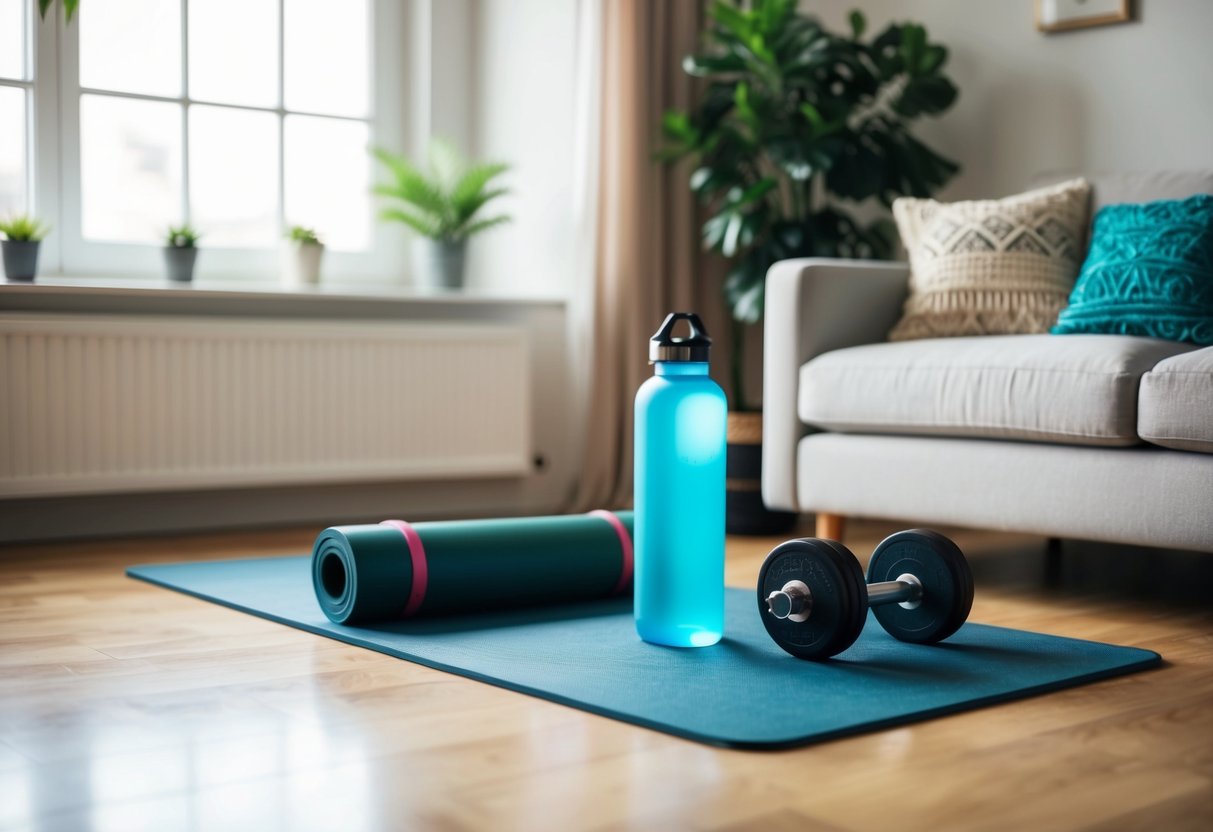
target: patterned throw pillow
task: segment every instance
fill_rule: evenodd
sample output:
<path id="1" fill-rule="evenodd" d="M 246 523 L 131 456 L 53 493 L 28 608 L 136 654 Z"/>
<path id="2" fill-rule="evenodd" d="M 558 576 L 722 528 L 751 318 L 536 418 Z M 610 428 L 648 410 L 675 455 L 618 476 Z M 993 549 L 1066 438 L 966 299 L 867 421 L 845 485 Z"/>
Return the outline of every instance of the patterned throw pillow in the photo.
<path id="1" fill-rule="evenodd" d="M 1097 212 L 1091 247 L 1067 307 L 1052 330 L 1056 334 L 1087 333 L 1128 334 L 1213 346 L 1213 195 L 1197 195 L 1184 200 L 1167 200 L 1141 204 L 1109 205 Z"/>
<path id="2" fill-rule="evenodd" d="M 902 318 L 888 335 L 891 340 L 996 334 L 1045 333 L 1056 322 L 1059 311 L 1065 306 L 1081 263 L 1089 213 L 1090 184 L 1077 179 L 999 200 L 942 203 L 927 199 L 900 198 L 893 203 L 893 214 L 911 265 L 910 291 Z"/>

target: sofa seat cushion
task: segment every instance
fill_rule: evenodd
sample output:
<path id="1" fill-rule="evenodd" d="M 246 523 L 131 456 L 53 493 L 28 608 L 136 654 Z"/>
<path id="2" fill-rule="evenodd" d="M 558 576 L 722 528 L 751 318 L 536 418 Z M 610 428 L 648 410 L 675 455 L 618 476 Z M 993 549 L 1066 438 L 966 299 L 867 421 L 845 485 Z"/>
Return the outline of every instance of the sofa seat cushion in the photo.
<path id="1" fill-rule="evenodd" d="M 1014 335 L 938 339 L 865 345 L 824 353 L 801 367 L 798 412 L 804 423 L 832 431 L 1017 439 L 1068 444 L 1121 446 L 1139 443 L 1137 427 L 1138 388 L 1141 377 L 1162 360 L 1192 349 L 1191 345 L 1140 337 L 1111 335 Z"/>
<path id="2" fill-rule="evenodd" d="M 1142 377 L 1139 395 L 1139 435 L 1148 442 L 1165 447 L 1213 454 L 1213 346 L 1174 356 L 1162 361 Z"/>

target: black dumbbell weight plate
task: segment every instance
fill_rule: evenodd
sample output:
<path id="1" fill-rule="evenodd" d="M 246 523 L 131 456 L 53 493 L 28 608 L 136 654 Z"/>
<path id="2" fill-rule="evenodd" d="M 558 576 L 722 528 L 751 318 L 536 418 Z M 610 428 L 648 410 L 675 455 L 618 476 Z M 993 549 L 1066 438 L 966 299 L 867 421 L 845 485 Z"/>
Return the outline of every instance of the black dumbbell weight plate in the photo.
<path id="1" fill-rule="evenodd" d="M 962 552 L 950 538 L 931 530 L 915 529 L 895 533 L 881 542 L 872 555 L 867 572 L 868 583 L 896 581 L 900 575 L 908 573 L 918 578 L 923 588 L 921 603 L 915 609 L 907 609 L 896 602 L 872 607 L 874 615 L 885 630 L 901 641 L 915 643 L 936 643 L 954 634 L 966 620 L 971 609 L 974 591 L 971 572 Z"/>
<path id="2" fill-rule="evenodd" d="M 788 653 L 803 659 L 822 660 L 842 652 L 856 640 L 866 619 L 867 595 L 862 570 L 856 557 L 839 543 L 809 538 L 788 541 L 777 546 L 767 557 L 760 571 L 757 589 L 757 603 L 763 623 L 773 640 Z M 801 581 L 808 587 L 812 597 L 812 606 L 807 620 L 778 619 L 769 612 L 766 600 L 770 593 L 780 591 L 790 581 Z"/>

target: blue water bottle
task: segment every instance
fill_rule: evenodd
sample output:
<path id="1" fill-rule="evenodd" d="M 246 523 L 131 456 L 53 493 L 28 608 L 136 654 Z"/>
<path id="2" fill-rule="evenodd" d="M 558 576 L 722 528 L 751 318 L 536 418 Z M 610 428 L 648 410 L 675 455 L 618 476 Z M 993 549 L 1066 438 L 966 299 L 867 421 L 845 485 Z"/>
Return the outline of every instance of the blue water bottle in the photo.
<path id="1" fill-rule="evenodd" d="M 670 313 L 651 340 L 649 355 L 656 374 L 640 386 L 635 402 L 635 616 L 638 635 L 647 642 L 680 647 L 710 646 L 721 640 L 724 622 L 724 534 L 727 401 L 722 390 L 708 375 L 711 340 L 696 313 Z M 689 337 L 675 337 L 672 332 L 682 320 L 689 326 Z"/>

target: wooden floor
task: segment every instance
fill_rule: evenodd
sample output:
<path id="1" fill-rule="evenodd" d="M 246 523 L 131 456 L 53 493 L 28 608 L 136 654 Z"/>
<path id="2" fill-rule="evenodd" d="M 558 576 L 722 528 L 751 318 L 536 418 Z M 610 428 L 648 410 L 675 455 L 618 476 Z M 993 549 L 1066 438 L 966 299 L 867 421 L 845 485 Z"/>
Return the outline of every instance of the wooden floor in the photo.
<path id="1" fill-rule="evenodd" d="M 309 549 L 312 529 L 280 532 L 28 546 L 0 551 L 0 828 L 137 830 L 234 829 L 610 829 L 912 830 L 1213 829 L 1213 556 L 1068 543 L 1059 569 L 1049 568 L 1041 539 L 957 531 L 956 538 L 972 559 L 978 584 L 973 620 L 1155 649 L 1168 660 L 1164 668 L 1054 694 L 789 752 L 767 753 L 717 750 L 354 648 L 124 578 L 123 567 L 142 562 L 296 553 Z M 749 587 L 772 540 L 734 539 L 729 544 L 728 583 Z M 864 555 L 893 526 L 870 524 L 851 528 L 848 543 Z"/>

